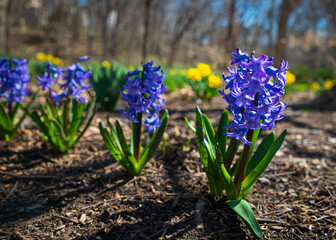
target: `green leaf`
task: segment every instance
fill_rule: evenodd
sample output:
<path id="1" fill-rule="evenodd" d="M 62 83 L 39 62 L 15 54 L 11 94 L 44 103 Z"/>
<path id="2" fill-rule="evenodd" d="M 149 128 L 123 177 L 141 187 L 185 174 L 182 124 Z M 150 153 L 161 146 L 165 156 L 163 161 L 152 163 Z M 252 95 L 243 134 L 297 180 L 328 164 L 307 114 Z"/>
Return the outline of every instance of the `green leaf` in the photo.
<path id="1" fill-rule="evenodd" d="M 196 133 L 196 141 L 201 160 L 205 169 L 209 184 L 211 194 L 219 195 L 218 191 L 214 177 L 213 170 L 211 167 L 213 166 L 212 162 L 213 160 L 210 155 L 210 153 L 206 146 L 206 141 L 203 136 L 203 131 L 201 126 L 197 126 Z"/>
<path id="2" fill-rule="evenodd" d="M 0 103 L 0 124 L 2 128 L 9 132 L 10 130 L 11 132 L 12 126 L 12 122 L 10 118 L 9 114 L 6 113 L 5 108 L 3 103 Z"/>
<path id="3" fill-rule="evenodd" d="M 108 116 L 106 116 L 107 122 L 110 129 L 111 135 L 111 139 L 115 145 L 119 150 L 120 151 L 122 151 L 122 148 L 120 143 L 119 140 L 118 136 L 115 130 L 109 120 Z"/>
<path id="4" fill-rule="evenodd" d="M 276 153 L 280 148 L 285 138 L 287 132 L 286 130 L 282 132 L 282 133 L 275 141 L 271 146 L 268 151 L 264 157 L 260 162 L 250 173 L 246 178 L 242 181 L 241 194 L 247 196 L 247 191 L 258 179 L 263 172 L 267 167 Z"/>
<path id="5" fill-rule="evenodd" d="M 56 120 L 57 119 L 52 119 L 52 121 L 55 125 L 57 128 L 57 129 L 60 134 L 62 141 L 67 145 L 68 145 L 67 142 L 68 144 L 67 138 L 65 134 L 64 129 L 62 127 L 61 123 Z"/>
<path id="6" fill-rule="evenodd" d="M 48 130 L 45 124 L 41 121 L 40 117 L 37 112 L 38 111 L 34 110 L 30 113 L 30 116 L 33 120 L 37 126 L 37 127 L 45 139 L 46 137 L 47 139 L 48 131 Z"/>
<path id="7" fill-rule="evenodd" d="M 226 150 L 227 139 L 227 135 L 224 133 L 228 131 L 227 127 L 225 130 L 224 127 L 225 125 L 226 127 L 229 123 L 229 115 L 227 111 L 224 111 L 221 116 L 220 118 L 218 127 L 216 135 L 216 139 L 218 143 L 221 157 L 223 158 L 225 154 Z"/>
<path id="8" fill-rule="evenodd" d="M 206 115 L 202 114 L 204 115 L 202 115 L 205 128 L 205 133 L 207 140 L 207 141 L 209 144 L 209 150 L 210 150 L 212 155 L 214 159 L 216 158 L 215 145 L 215 132 L 210 121 L 209 120 Z"/>
<path id="9" fill-rule="evenodd" d="M 23 105 L 20 103 L 15 103 L 15 105 L 12 112 L 12 116 L 11 121 L 12 119 L 12 123 L 13 127 L 15 125 L 15 121 L 18 113 L 18 110 L 21 108 L 23 108 Z"/>
<path id="10" fill-rule="evenodd" d="M 24 110 L 24 114 L 21 117 L 17 123 L 15 127 L 15 132 L 16 132 L 18 128 L 19 128 L 26 117 L 28 114 L 29 116 L 29 111 L 33 105 L 40 91 L 40 89 L 39 87 L 29 102 L 25 108 L 21 103 L 19 103 L 14 107 L 18 109 L 16 109 L 14 110 L 13 117 L 12 122 L 13 120 L 13 126 L 15 123 L 15 119 L 17 115 L 18 111 L 20 108 Z"/>
<path id="11" fill-rule="evenodd" d="M 164 133 L 166 127 L 168 123 L 168 119 L 169 115 L 168 114 L 168 110 L 165 110 L 165 111 L 161 119 L 162 122 L 159 128 L 158 128 L 148 144 L 145 148 L 141 154 L 140 160 L 138 165 L 137 170 L 139 173 L 140 174 L 142 170 L 147 163 L 152 157 L 156 151 L 160 143 Z"/>
<path id="12" fill-rule="evenodd" d="M 185 122 L 189 128 L 189 129 L 195 133 L 196 133 L 196 129 L 191 125 L 186 117 L 184 117 Z"/>
<path id="13" fill-rule="evenodd" d="M 197 126 L 196 133 L 196 142 L 200 156 L 200 158 L 203 164 L 206 171 L 208 171 L 208 165 L 209 159 L 210 157 L 205 145 L 203 135 L 203 131 L 201 126 Z"/>
<path id="14" fill-rule="evenodd" d="M 270 148 L 274 141 L 275 137 L 273 132 L 271 133 L 265 137 L 258 147 L 256 151 L 248 163 L 246 170 L 246 175 L 249 175 L 252 170 L 260 163 Z"/>
<path id="15" fill-rule="evenodd" d="M 254 235 L 258 239 L 262 238 L 262 232 L 260 227 L 248 202 L 244 200 L 230 200 L 226 202 L 230 208 L 234 210 L 241 218 L 250 230 Z"/>
<path id="16" fill-rule="evenodd" d="M 45 134 L 46 138 L 48 137 L 48 133 L 51 127 L 52 127 L 49 119 L 46 112 L 45 111 L 42 105 L 39 105 L 39 111 L 40 109 L 41 116 L 38 115 L 36 111 L 36 116 L 38 116 L 45 127 L 45 128 L 42 129 Z M 39 128 L 40 132 L 42 132 L 41 129 L 40 130 Z"/>
<path id="17" fill-rule="evenodd" d="M 68 135 L 67 137 L 70 143 L 74 142 L 74 138 L 85 118 L 84 119 L 83 113 L 86 106 L 86 104 L 82 104 L 81 108 L 77 106 L 77 102 L 76 104 L 75 102 L 72 108 L 72 111 L 69 109 L 69 113 L 71 112 L 69 115 L 68 122 L 69 122 L 68 129 Z M 66 119 L 62 120 L 65 121 L 65 120 Z M 71 115 L 71 118 L 70 116 Z"/>
<path id="18" fill-rule="evenodd" d="M 99 128 L 106 146 L 109 150 L 111 154 L 115 159 L 118 162 L 127 170 L 129 168 L 122 150 L 118 149 L 118 148 L 114 143 L 112 139 L 112 136 L 108 133 L 107 129 L 103 128 L 103 127 L 100 121 L 99 126 Z"/>
<path id="19" fill-rule="evenodd" d="M 52 109 L 48 101 L 46 101 L 46 105 L 47 115 L 49 119 L 51 119 L 55 118 L 54 113 L 52 110 Z"/>
<path id="20" fill-rule="evenodd" d="M 203 118 L 201 111 L 197 105 L 196 108 L 196 129 L 199 125 L 200 126 L 203 128 L 204 125 Z"/>
<path id="21" fill-rule="evenodd" d="M 128 145 L 123 133 L 122 129 L 118 121 L 116 121 L 116 130 L 119 140 L 121 146 L 126 160 L 127 160 L 128 164 L 128 174 L 133 175 L 131 176 L 137 175 L 136 168 L 137 170 L 137 163 L 134 156 L 131 152 Z"/>
<path id="22" fill-rule="evenodd" d="M 132 154 L 134 154 L 134 146 L 136 131 L 136 127 L 137 123 L 132 122 L 132 135 L 130 145 L 130 149 Z"/>
<path id="23" fill-rule="evenodd" d="M 259 130 L 255 130 L 254 129 L 252 138 L 251 143 L 252 143 L 250 147 L 248 159 L 250 159 L 250 158 L 252 154 L 257 140 L 259 136 L 260 130 L 260 128 L 257 129 Z"/>
<path id="24" fill-rule="evenodd" d="M 231 177 L 225 167 L 224 164 L 221 164 L 220 168 L 222 176 L 223 181 L 224 181 L 227 198 L 228 199 L 237 199 L 237 192 L 236 187 Z"/>
<path id="25" fill-rule="evenodd" d="M 93 113 L 91 115 L 84 128 L 80 133 L 75 140 L 70 146 L 70 148 L 76 144 L 80 139 L 86 131 L 90 125 L 90 123 L 91 123 L 96 112 L 97 111 L 93 111 Z"/>

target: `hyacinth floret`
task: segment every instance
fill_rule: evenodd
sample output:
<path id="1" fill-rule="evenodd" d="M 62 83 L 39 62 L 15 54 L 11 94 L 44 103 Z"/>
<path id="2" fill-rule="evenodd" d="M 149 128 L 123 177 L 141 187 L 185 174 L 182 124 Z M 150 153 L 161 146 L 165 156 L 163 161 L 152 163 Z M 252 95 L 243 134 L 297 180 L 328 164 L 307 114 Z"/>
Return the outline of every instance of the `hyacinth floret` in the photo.
<path id="1" fill-rule="evenodd" d="M 10 60 L 7 58 L 0 59 L 0 98 L 5 98 L 7 102 L 11 103 L 16 102 L 23 102 L 25 95 L 27 95 L 29 91 L 28 85 L 30 81 L 29 71 L 28 64 L 28 59 L 22 58 L 19 60 L 16 59 Z"/>
<path id="2" fill-rule="evenodd" d="M 273 58 L 269 58 L 265 55 L 256 58 L 253 52 L 250 57 L 246 52 L 242 52 L 238 47 L 236 53 L 232 53 L 233 59 L 231 64 L 235 65 L 232 70 L 227 69 L 228 77 L 223 72 L 223 77 L 226 84 L 226 89 L 230 89 L 230 93 L 226 94 L 223 90 L 219 92 L 223 98 L 229 105 L 229 109 L 234 115 L 234 119 L 226 128 L 232 129 L 226 133 L 228 137 L 233 137 L 251 146 L 251 142 L 246 137 L 249 130 L 257 130 L 258 128 L 271 130 L 274 127 L 275 121 L 280 120 L 284 117 L 283 111 L 288 104 L 280 102 L 280 97 L 284 95 L 284 87 L 286 83 L 286 72 L 288 68 L 288 63 L 282 60 L 279 69 L 273 67 Z"/>
<path id="3" fill-rule="evenodd" d="M 143 113 L 148 115 L 143 121 L 145 126 L 147 127 L 145 131 L 154 133 L 157 127 L 161 126 L 161 122 L 157 114 L 165 104 L 165 100 L 161 95 L 166 92 L 166 87 L 163 83 L 165 76 L 163 71 L 160 66 L 153 66 L 153 61 L 143 64 L 143 71 L 138 70 L 130 71 L 125 75 L 126 83 L 120 90 L 124 101 L 128 102 L 129 110 L 122 110 L 122 114 L 120 116 L 125 118 L 135 123 L 140 123 L 136 114 Z"/>
<path id="4" fill-rule="evenodd" d="M 88 101 L 83 95 L 87 89 L 91 87 L 91 85 L 84 82 L 88 81 L 91 75 L 91 70 L 85 70 L 79 63 L 73 64 L 65 68 L 54 68 L 51 62 L 44 66 L 47 70 L 42 77 L 37 76 L 37 79 L 40 83 L 36 86 L 42 86 L 42 90 L 50 89 L 50 95 L 58 107 L 61 98 L 65 98 L 68 96 L 72 96 L 80 104 Z M 63 90 L 62 92 L 58 93 L 51 91 L 55 83 L 58 83 Z M 86 56 L 79 59 L 79 61 L 84 61 L 88 60 L 88 56 Z M 63 80 L 62 83 L 59 81 Z"/>

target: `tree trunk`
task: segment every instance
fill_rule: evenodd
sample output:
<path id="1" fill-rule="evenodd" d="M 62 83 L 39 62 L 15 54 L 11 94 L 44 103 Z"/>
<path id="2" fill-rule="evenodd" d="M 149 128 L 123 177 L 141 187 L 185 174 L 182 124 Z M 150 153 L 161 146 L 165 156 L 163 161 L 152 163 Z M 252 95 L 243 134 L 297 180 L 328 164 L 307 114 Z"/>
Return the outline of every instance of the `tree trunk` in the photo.
<path id="1" fill-rule="evenodd" d="M 283 0 L 281 8 L 280 17 L 278 24 L 277 42 L 276 43 L 274 56 L 275 54 L 275 64 L 279 66 L 281 62 L 282 59 L 285 59 L 286 55 L 286 46 L 288 41 L 287 38 L 287 32 L 286 34 L 287 29 L 287 25 L 290 14 L 293 8 L 294 4 L 298 3 L 302 0 L 294 0 L 296 1 L 290 0 Z"/>
<path id="2" fill-rule="evenodd" d="M 5 46 L 6 32 L 6 16 L 7 2 L 8 0 L 6 1 L 0 1 L 0 51 L 5 52 Z"/>
<path id="3" fill-rule="evenodd" d="M 144 29 L 143 45 L 142 50 L 142 57 L 143 61 L 146 61 L 147 56 L 148 52 L 147 45 L 149 34 L 149 27 L 150 29 L 149 23 L 150 19 L 151 9 L 152 0 L 146 0 L 145 2 L 145 6 Z"/>
<path id="4" fill-rule="evenodd" d="M 231 0 L 229 13 L 227 38 L 226 45 L 226 51 L 229 52 L 234 51 L 235 45 L 235 37 L 234 30 L 235 18 L 236 0 Z"/>
<path id="5" fill-rule="evenodd" d="M 6 21 L 5 38 L 5 50 L 6 54 L 10 54 L 10 50 L 11 32 L 11 21 L 12 5 L 13 1 L 12 0 L 8 0 L 6 8 L 7 15 L 6 17 Z"/>

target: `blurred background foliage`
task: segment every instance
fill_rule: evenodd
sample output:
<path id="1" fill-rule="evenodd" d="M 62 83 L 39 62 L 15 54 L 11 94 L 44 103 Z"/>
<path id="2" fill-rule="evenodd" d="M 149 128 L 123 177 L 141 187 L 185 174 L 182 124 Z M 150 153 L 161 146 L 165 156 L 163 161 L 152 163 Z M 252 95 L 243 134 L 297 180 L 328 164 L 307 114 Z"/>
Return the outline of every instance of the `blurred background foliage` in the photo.
<path id="1" fill-rule="evenodd" d="M 0 5 L 0 56 L 29 57 L 32 80 L 36 74 L 42 75 L 44 63 L 50 61 L 59 66 L 73 62 L 80 56 L 89 55 L 95 78 L 103 76 L 116 79 L 109 84 L 122 83 L 122 73 L 130 68 L 135 68 L 142 62 L 154 59 L 158 65 L 162 65 L 165 72 L 168 91 L 195 84 L 187 73 L 190 68 L 195 68 L 199 62 L 209 64 L 215 76 L 220 76 L 230 63 L 231 53 L 237 47 L 248 52 L 256 50 L 257 55 L 263 53 L 274 57 L 277 66 L 282 58 L 289 61 L 290 71 L 295 77 L 289 91 L 310 90 L 321 93 L 335 86 L 336 51 L 336 0 L 271 0 L 267 1 L 259 0 L 1 0 Z M 106 60 L 111 66 L 101 66 Z"/>

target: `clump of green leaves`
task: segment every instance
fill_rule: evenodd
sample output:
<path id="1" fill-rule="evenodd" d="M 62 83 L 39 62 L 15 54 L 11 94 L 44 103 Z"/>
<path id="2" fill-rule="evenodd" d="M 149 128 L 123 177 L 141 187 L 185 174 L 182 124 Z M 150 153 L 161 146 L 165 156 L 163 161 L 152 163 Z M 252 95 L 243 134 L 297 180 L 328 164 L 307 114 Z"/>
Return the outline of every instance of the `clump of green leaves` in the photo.
<path id="1" fill-rule="evenodd" d="M 61 108 L 53 104 L 46 102 L 45 106 L 40 105 L 38 110 L 34 109 L 30 114 L 31 118 L 33 119 L 42 135 L 49 144 L 55 153 L 66 154 L 70 153 L 70 149 L 79 141 L 89 126 L 95 113 L 93 109 L 95 104 L 94 99 L 90 104 L 86 103 L 79 104 L 78 102 L 71 97 L 67 100 L 67 104 L 63 104 Z M 80 127 L 85 124 L 85 126 L 81 131 Z M 40 115 L 38 112 L 39 109 Z"/>
<path id="2" fill-rule="evenodd" d="M 95 104 L 95 99 L 88 103 L 88 100 L 82 95 L 91 86 L 83 82 L 88 80 L 90 76 L 90 70 L 86 70 L 78 63 L 71 65 L 65 69 L 52 67 L 52 63 L 48 63 L 45 67 L 47 70 L 42 77 L 36 77 L 43 90 L 49 89 L 45 105 L 40 105 L 39 108 L 29 112 L 31 117 L 44 138 L 48 142 L 55 153 L 68 154 L 70 150 L 79 140 L 83 135 L 89 126 L 95 114 L 94 108 Z M 53 91 L 57 89 L 61 89 L 64 90 L 59 93 Z M 56 82 L 58 86 L 54 90 L 53 88 Z M 81 129 L 84 124 L 85 126 Z"/>
<path id="3" fill-rule="evenodd" d="M 153 66 L 153 61 L 143 64 L 143 71 L 137 70 L 128 72 L 126 76 L 126 85 L 124 85 L 122 90 L 123 100 L 127 102 L 129 107 L 128 111 L 122 111 L 121 117 L 125 118 L 132 122 L 132 133 L 129 147 L 121 127 L 117 120 L 114 128 L 107 117 L 107 121 L 110 132 L 100 124 L 98 124 L 106 146 L 110 151 L 112 156 L 125 168 L 130 176 L 136 176 L 140 175 L 144 167 L 151 158 L 158 148 L 168 122 L 168 112 L 166 109 L 160 121 L 158 114 L 165 103 L 165 101 L 162 95 L 167 89 L 163 83 L 164 77 L 164 73 L 160 66 L 156 67 Z M 150 138 L 149 144 L 142 148 L 141 140 L 141 136 L 146 135 L 147 131 Z M 147 127 L 145 131 L 142 130 L 142 125 Z"/>
<path id="4" fill-rule="evenodd" d="M 116 123 L 115 128 L 113 127 L 108 118 L 107 117 L 108 129 L 103 127 L 101 123 L 99 125 L 100 130 L 104 140 L 106 146 L 109 150 L 114 159 L 122 165 L 130 176 L 139 176 L 148 162 L 153 156 L 159 146 L 161 140 L 168 122 L 168 111 L 166 110 L 161 120 L 162 123 L 155 133 L 151 138 L 149 142 L 145 147 L 141 147 L 139 142 L 137 145 L 136 134 L 137 123 L 132 123 L 132 133 L 131 138 L 130 145 L 128 145 L 122 129 L 119 122 L 117 120 Z M 139 149 L 139 157 L 137 158 L 136 149 L 136 145 Z"/>
<path id="5" fill-rule="evenodd" d="M 206 115 L 202 114 L 200 109 L 196 106 L 196 128 L 192 127 L 185 117 L 185 120 L 190 129 L 196 134 L 196 141 L 202 163 L 206 172 L 210 188 L 211 195 L 221 196 L 224 192 L 226 195 L 227 203 L 243 220 L 255 235 L 259 239 L 262 235 L 261 230 L 248 203 L 244 200 L 248 195 L 259 178 L 283 143 L 286 134 L 285 130 L 276 140 L 273 132 L 266 136 L 253 154 L 253 150 L 260 134 L 260 129 L 253 132 L 252 143 L 248 152 L 247 163 L 244 173 L 244 177 L 238 184 L 236 181 L 240 165 L 244 154 L 244 150 L 239 157 L 234 163 L 234 158 L 241 142 L 232 137 L 227 145 L 227 135 L 225 134 L 228 130 L 223 128 L 229 124 L 228 111 L 223 112 L 220 119 L 217 132 L 215 132 L 213 127 Z"/>
<path id="6" fill-rule="evenodd" d="M 127 72 L 127 68 L 119 64 L 115 63 L 111 63 L 107 61 L 103 61 L 101 64 L 93 65 L 91 69 L 92 69 L 92 74 L 90 78 L 90 82 L 94 91 L 96 95 L 98 108 L 108 111 L 114 111 L 116 105 L 120 94 L 119 90 L 125 82 L 124 76 Z"/>
<path id="7" fill-rule="evenodd" d="M 28 84 L 30 83 L 29 68 L 27 67 L 28 63 L 27 59 L 22 58 L 19 60 L 16 59 L 0 58 L 0 139 L 3 140 L 9 141 L 13 139 L 22 123 L 27 115 L 26 111 L 18 118 L 19 110 L 23 110 L 30 109 L 34 102 L 37 96 L 38 91 L 36 91 L 30 102 L 25 107 L 22 103 L 25 97 L 29 92 Z"/>

